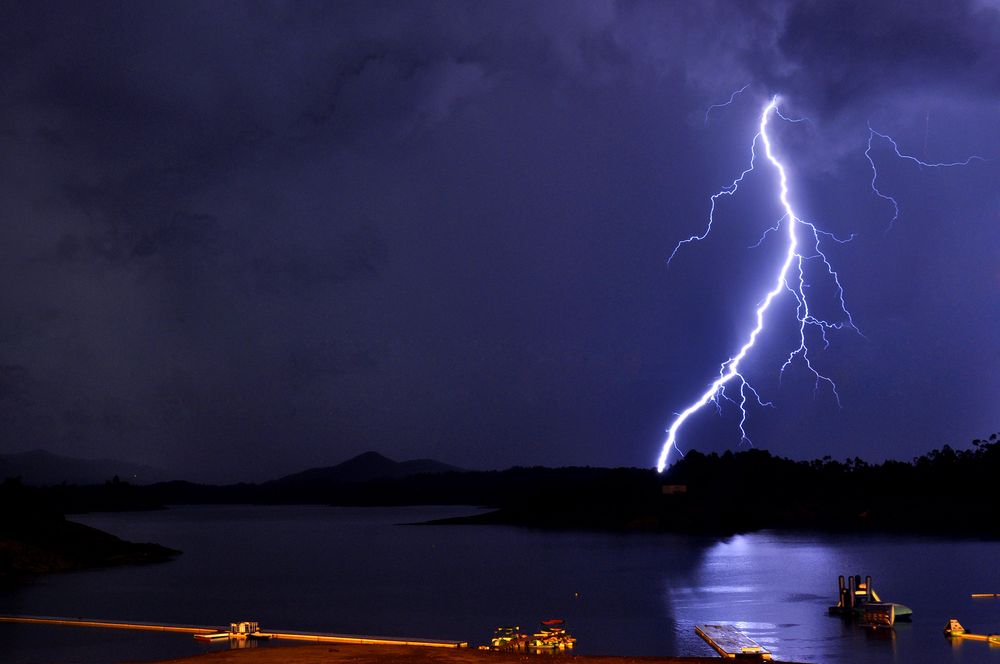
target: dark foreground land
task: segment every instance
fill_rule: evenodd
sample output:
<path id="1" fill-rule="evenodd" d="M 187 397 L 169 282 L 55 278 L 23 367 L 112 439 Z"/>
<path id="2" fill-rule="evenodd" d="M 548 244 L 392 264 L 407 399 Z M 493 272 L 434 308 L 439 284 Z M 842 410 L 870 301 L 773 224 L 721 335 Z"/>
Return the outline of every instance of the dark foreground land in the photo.
<path id="1" fill-rule="evenodd" d="M 0 486 L 0 583 L 16 582 L 33 575 L 115 565 L 150 563 L 168 560 L 180 552 L 155 544 L 143 544 L 128 542 L 96 529 L 66 520 L 62 514 L 43 501 L 37 501 L 37 494 L 15 482 L 9 481 Z"/>
<path id="2" fill-rule="evenodd" d="M 530 662 L 538 664 L 557 663 L 563 660 L 577 664 L 719 664 L 719 657 L 635 657 L 513 654 L 471 649 L 450 649 L 402 646 L 340 645 L 336 646 L 310 645 L 287 647 L 268 647 L 239 650 L 229 650 L 168 661 L 172 664 L 347 664 L 397 664 L 403 662 L 417 664 L 510 664 Z"/>

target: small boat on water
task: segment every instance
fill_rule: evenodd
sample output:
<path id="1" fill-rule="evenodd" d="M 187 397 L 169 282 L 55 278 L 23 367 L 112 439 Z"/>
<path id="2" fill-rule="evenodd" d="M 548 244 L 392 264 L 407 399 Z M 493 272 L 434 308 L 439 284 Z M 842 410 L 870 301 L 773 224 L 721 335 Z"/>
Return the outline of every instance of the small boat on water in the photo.
<path id="1" fill-rule="evenodd" d="M 228 631 L 222 631 L 206 633 L 198 633 L 194 634 L 194 639 L 199 641 L 208 642 L 220 641 L 225 639 L 241 641 L 249 639 L 260 640 L 270 639 L 271 635 L 260 631 L 259 623 L 252 621 L 241 621 L 243 622 L 230 623 L 230 627 Z"/>
<path id="2" fill-rule="evenodd" d="M 521 632 L 519 626 L 499 627 L 495 630 L 489 646 L 481 646 L 482 649 L 506 651 L 517 650 L 546 650 L 550 651 L 572 649 L 577 639 L 567 633 L 563 619 L 546 619 L 541 621 L 542 629 L 530 636 Z"/>
<path id="3" fill-rule="evenodd" d="M 576 638 L 567 633 L 562 619 L 547 619 L 540 622 L 545 628 L 534 634 L 528 642 L 529 647 L 537 649 L 554 649 L 561 650 L 572 649 L 576 643 Z"/>
<path id="4" fill-rule="evenodd" d="M 491 649 L 500 650 L 514 650 L 523 649 L 528 640 L 528 636 L 520 632 L 520 626 L 514 626 L 510 627 L 498 627 L 495 631 L 490 643 Z"/>
<path id="5" fill-rule="evenodd" d="M 846 578 L 842 574 L 838 579 L 838 604 L 829 608 L 829 614 L 854 619 L 861 619 L 865 625 L 882 627 L 891 626 L 897 620 L 909 621 L 912 617 L 912 609 L 902 604 L 882 601 L 872 585 L 871 576 L 866 576 L 863 582 L 860 574 Z"/>

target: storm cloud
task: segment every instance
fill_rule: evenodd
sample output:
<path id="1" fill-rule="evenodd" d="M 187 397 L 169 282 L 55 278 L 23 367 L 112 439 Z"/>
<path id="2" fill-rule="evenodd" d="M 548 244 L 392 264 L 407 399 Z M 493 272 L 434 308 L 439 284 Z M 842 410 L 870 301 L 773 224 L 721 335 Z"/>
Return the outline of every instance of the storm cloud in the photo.
<path id="1" fill-rule="evenodd" d="M 794 163 L 796 195 L 809 218 L 855 241 L 831 251 L 864 337 L 838 334 L 816 361 L 840 384 L 843 410 L 794 371 L 780 379 L 767 362 L 789 349 L 777 331 L 754 364 L 755 379 L 778 408 L 754 414 L 753 441 L 782 455 L 909 457 L 945 442 L 960 443 L 994 430 L 1000 386 L 998 235 L 1000 155 L 1000 9 L 994 2 L 862 2 L 594 2 L 288 2 L 6 3 L 0 6 L 0 280 L 0 421 L 7 423 L 2 451 L 39 448 L 86 457 L 115 457 L 186 470 L 190 476 L 249 480 L 337 461 L 371 448 L 399 458 L 432 456 L 460 466 L 488 468 L 522 464 L 652 465 L 666 424 L 733 351 L 767 276 L 767 250 L 745 250 L 774 219 L 766 176 L 720 207 L 718 235 L 665 263 L 677 241 L 703 229 L 710 196 L 745 168 L 759 108 L 773 93 L 810 122 L 781 128 L 781 146 Z M 976 153 L 988 159 L 962 171 L 919 168 L 894 160 L 886 144 L 874 145 L 882 185 L 900 200 L 901 217 L 887 234 L 891 211 L 871 190 L 865 151 L 869 122 L 921 158 L 945 162 Z M 726 413 L 697 422 L 684 446 L 727 450 L 740 442 Z M 704 111 L 749 83 L 730 105 Z"/>

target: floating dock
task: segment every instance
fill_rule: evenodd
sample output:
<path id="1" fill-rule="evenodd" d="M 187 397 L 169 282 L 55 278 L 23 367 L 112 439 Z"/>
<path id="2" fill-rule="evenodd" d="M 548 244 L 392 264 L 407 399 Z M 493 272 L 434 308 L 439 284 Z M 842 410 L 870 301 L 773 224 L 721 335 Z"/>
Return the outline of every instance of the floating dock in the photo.
<path id="1" fill-rule="evenodd" d="M 275 632 L 262 631 L 258 634 L 263 638 L 268 638 L 321 643 L 357 644 L 374 645 L 396 645 L 451 648 L 467 648 L 469 643 L 460 641 L 424 639 L 414 639 L 399 637 L 350 635 L 293 631 Z"/>
<path id="2" fill-rule="evenodd" d="M 369 645 L 395 645 L 452 648 L 461 648 L 468 647 L 468 642 L 460 641 L 380 636 L 371 636 L 292 631 L 265 631 L 257 629 L 250 633 L 240 634 L 215 627 L 137 622 L 127 622 L 58 617 L 9 615 L 0 615 L 0 622 L 55 625 L 167 632 L 192 634 L 198 640 L 215 639 L 226 637 L 248 637 L 262 639 L 280 639 L 319 643 L 364 644 Z"/>
<path id="3" fill-rule="evenodd" d="M 961 639 L 987 642 L 991 645 L 1000 645 L 1000 635 L 996 634 L 976 634 L 967 632 L 957 619 L 951 619 L 946 627 L 944 631 L 946 636 L 953 639 Z"/>
<path id="4" fill-rule="evenodd" d="M 724 658 L 746 658 L 762 660 L 770 660 L 772 654 L 755 641 L 731 625 L 702 625 L 695 627 L 695 632 Z"/>
<path id="5" fill-rule="evenodd" d="M 181 633 L 197 635 L 215 633 L 221 630 L 215 628 L 187 625 L 161 624 L 138 622 L 123 622 L 100 620 L 91 620 L 78 618 L 11 615 L 0 615 L 0 622 L 57 625 L 65 625 L 83 627 L 121 629 Z"/>

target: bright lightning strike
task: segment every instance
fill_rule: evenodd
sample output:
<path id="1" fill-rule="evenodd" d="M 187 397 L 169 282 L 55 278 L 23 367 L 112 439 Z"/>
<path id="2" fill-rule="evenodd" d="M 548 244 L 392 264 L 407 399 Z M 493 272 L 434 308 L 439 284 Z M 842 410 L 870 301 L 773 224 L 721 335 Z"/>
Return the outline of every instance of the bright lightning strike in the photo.
<path id="1" fill-rule="evenodd" d="M 658 472 L 664 470 L 669 452 L 674 446 L 680 429 L 691 416 L 711 402 L 718 406 L 720 397 L 736 403 L 741 413 L 739 427 L 743 441 L 749 441 L 745 428 L 748 393 L 761 405 L 768 405 L 740 372 L 740 364 L 754 346 L 764 328 L 766 315 L 773 301 L 785 292 L 790 293 L 796 302 L 796 318 L 798 326 L 798 345 L 789 354 L 781 368 L 781 373 L 798 359 L 813 375 L 817 391 L 826 384 L 840 404 L 835 384 L 813 366 L 807 341 L 807 329 L 812 326 L 818 329 L 824 344 L 828 344 L 826 334 L 828 330 L 848 328 L 859 331 L 846 307 L 838 274 L 820 248 L 821 236 L 844 242 L 823 231 L 798 216 L 789 202 L 789 183 L 785 167 L 774 154 L 771 139 L 767 132 L 769 120 L 773 116 L 793 123 L 803 120 L 787 118 L 778 111 L 778 98 L 774 97 L 764 108 L 760 117 L 759 131 L 752 140 L 750 164 L 732 183 L 712 196 L 707 228 L 701 235 L 694 235 L 678 243 L 671 255 L 671 260 L 683 245 L 705 239 L 711 231 L 718 198 L 735 194 L 746 176 L 755 169 L 758 141 L 763 145 L 765 157 L 778 174 L 780 183 L 778 196 L 784 215 L 767 233 L 784 225 L 787 235 L 787 248 L 771 289 L 756 308 L 755 325 L 739 351 L 722 364 L 718 376 L 695 401 L 677 415 L 667 430 L 667 437 L 658 460 Z M 807 268 L 817 262 L 835 287 L 844 317 L 841 321 L 831 322 L 818 317 L 810 306 L 807 296 L 808 283 L 806 279 Z M 739 403 L 726 394 L 726 386 L 733 381 L 739 384 Z"/>

